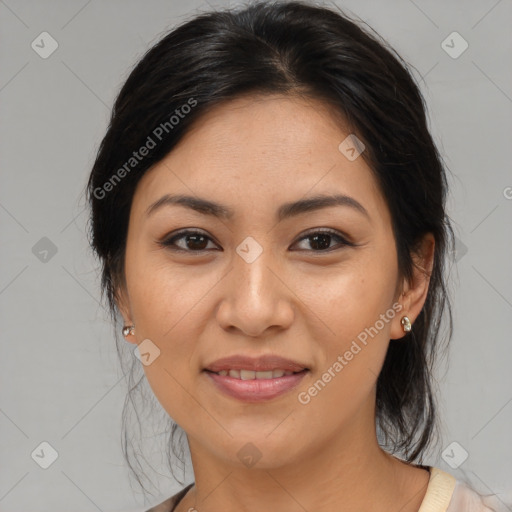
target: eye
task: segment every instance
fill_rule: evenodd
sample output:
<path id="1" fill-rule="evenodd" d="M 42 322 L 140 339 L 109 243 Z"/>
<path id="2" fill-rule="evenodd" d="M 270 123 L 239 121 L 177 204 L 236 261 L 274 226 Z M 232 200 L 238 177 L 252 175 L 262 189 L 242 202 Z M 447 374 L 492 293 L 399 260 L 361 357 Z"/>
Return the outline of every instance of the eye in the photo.
<path id="1" fill-rule="evenodd" d="M 172 250 L 190 252 L 198 252 L 212 249 L 207 247 L 209 241 L 212 241 L 210 237 L 199 231 L 193 230 L 186 230 L 188 231 L 183 231 L 158 243 L 163 246 L 169 248 Z M 179 241 L 183 243 L 180 247 L 176 242 Z"/>
<path id="2" fill-rule="evenodd" d="M 355 246 L 355 244 L 348 241 L 336 231 L 328 229 L 329 230 L 314 231 L 299 239 L 299 243 L 304 240 L 309 240 L 310 247 L 313 247 L 313 252 L 329 252 L 336 249 L 336 244 L 333 248 L 331 245 L 332 240 L 334 239 L 338 241 L 337 246 Z M 306 248 L 305 250 L 310 250 Z"/>
<path id="3" fill-rule="evenodd" d="M 215 247 L 208 247 L 209 242 L 215 245 L 210 237 L 200 231 L 194 230 L 187 230 L 176 234 L 171 237 L 159 242 L 161 246 L 177 251 L 192 252 L 200 252 L 215 249 Z M 355 246 L 355 244 L 346 240 L 347 239 L 334 230 L 323 230 L 319 231 L 314 231 L 304 236 L 296 243 L 308 240 L 312 249 L 303 249 L 315 252 L 329 252 L 336 249 L 336 246 Z M 334 247 L 330 246 L 333 239 L 338 242 Z"/>

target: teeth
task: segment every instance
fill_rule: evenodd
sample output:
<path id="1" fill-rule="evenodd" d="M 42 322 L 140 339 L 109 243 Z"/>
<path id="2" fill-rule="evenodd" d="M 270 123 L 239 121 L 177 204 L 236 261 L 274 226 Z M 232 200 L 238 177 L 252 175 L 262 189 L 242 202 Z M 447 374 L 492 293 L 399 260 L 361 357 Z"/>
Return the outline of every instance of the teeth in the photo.
<path id="1" fill-rule="evenodd" d="M 273 378 L 273 371 L 271 370 L 267 371 L 262 371 L 254 372 L 255 374 L 255 378 L 258 379 L 269 379 Z"/>
<path id="2" fill-rule="evenodd" d="M 216 373 L 222 376 L 230 376 L 230 377 L 242 380 L 267 379 L 278 378 L 289 375 L 291 375 L 295 372 L 280 369 L 261 371 L 246 370 L 242 369 L 243 370 L 222 370 Z"/>
<path id="3" fill-rule="evenodd" d="M 248 380 L 255 379 L 256 373 L 255 371 L 245 370 L 240 370 L 240 376 L 241 380 Z"/>

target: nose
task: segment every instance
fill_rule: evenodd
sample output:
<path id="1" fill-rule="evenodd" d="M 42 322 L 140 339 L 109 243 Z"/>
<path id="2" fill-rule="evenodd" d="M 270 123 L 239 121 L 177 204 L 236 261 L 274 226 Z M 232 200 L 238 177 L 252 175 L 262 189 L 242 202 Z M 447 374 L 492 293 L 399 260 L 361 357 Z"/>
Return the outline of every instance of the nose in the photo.
<path id="1" fill-rule="evenodd" d="M 221 289 L 222 299 L 216 313 L 219 324 L 224 330 L 237 330 L 248 336 L 255 337 L 263 336 L 267 330 L 284 330 L 292 324 L 294 317 L 293 293 L 292 288 L 283 278 L 279 269 L 272 257 L 271 251 L 264 251 L 254 261 L 249 262 L 235 253 L 233 257 L 233 266 L 225 278 Z"/>

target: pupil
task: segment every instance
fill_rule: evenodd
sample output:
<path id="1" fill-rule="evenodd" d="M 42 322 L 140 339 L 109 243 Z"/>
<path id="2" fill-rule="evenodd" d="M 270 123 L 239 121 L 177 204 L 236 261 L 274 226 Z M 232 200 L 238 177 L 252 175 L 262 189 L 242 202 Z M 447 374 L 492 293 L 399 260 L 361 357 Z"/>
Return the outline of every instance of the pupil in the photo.
<path id="1" fill-rule="evenodd" d="M 187 247 L 190 249 L 196 249 L 201 250 L 205 248 L 207 244 L 206 242 L 205 244 L 205 237 L 202 235 L 189 235 L 185 238 L 187 238 Z M 202 238 L 202 243 L 197 240 L 201 240 Z M 191 244 L 190 242 L 192 242 L 192 246 Z"/>
<path id="2" fill-rule="evenodd" d="M 330 243 L 330 238 L 331 236 L 327 234 L 321 234 L 317 235 L 311 236 L 312 241 L 311 246 L 314 248 L 320 249 L 324 249 L 329 248 Z M 323 239 L 323 244 L 322 242 Z"/>
<path id="3" fill-rule="evenodd" d="M 309 237 L 311 241 L 311 246 L 315 249 L 320 249 L 320 250 L 329 248 L 331 235 L 327 234 L 320 234 Z M 190 249 L 202 250 L 206 247 L 207 243 L 205 239 L 206 237 L 202 235 L 189 235 L 186 237 L 187 243 L 187 247 Z"/>

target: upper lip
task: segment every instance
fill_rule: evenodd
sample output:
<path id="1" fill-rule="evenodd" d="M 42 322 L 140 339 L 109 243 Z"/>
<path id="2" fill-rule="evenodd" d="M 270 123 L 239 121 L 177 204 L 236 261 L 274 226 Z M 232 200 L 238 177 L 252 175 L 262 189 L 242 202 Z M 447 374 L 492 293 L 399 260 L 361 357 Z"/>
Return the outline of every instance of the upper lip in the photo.
<path id="1" fill-rule="evenodd" d="M 214 372 L 218 372 L 224 370 L 243 370 L 262 371 L 279 369 L 298 372 L 308 368 L 304 365 L 298 362 L 275 355 L 264 355 L 256 358 L 242 355 L 235 355 L 219 359 L 206 366 L 205 369 Z"/>

